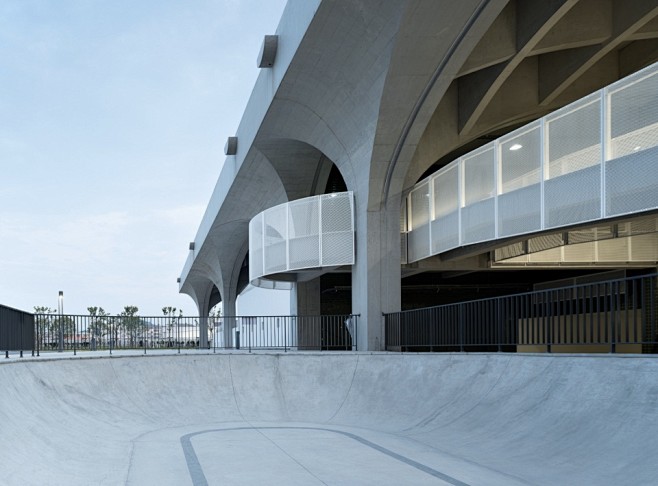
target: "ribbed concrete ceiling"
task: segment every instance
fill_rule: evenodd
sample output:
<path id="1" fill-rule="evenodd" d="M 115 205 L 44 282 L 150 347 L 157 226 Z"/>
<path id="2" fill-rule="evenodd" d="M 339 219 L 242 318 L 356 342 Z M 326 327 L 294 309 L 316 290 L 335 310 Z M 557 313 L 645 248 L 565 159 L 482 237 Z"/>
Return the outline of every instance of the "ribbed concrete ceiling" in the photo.
<path id="1" fill-rule="evenodd" d="M 405 187 L 411 185 L 428 172 L 429 167 L 440 161 L 431 171 L 437 169 L 459 153 L 482 144 L 528 121 L 539 117 L 601 88 L 658 60 L 658 3 L 653 0 L 513 0 L 506 4 L 462 65 L 442 98 L 418 143 L 411 168 L 405 180 Z"/>

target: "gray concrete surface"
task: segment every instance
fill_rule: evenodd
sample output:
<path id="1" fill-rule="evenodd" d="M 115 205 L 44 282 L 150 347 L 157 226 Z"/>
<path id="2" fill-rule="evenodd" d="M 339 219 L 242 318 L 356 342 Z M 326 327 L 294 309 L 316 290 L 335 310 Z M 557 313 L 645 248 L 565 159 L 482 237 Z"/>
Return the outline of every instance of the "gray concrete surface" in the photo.
<path id="1" fill-rule="evenodd" d="M 268 353 L 117 355 L 86 353 L 70 359 L 13 358 L 0 362 L 0 484 L 97 484 L 174 485 L 195 484 L 395 484 L 512 485 L 519 484 L 628 485 L 656 484 L 658 473 L 654 452 L 658 443 L 658 360 L 653 357 L 478 354 Z"/>

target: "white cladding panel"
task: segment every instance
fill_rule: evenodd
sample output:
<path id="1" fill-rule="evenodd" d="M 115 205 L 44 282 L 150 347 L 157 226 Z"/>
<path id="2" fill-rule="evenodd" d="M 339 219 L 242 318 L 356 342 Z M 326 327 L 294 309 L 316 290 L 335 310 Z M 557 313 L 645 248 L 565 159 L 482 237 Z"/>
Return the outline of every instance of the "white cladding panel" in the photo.
<path id="1" fill-rule="evenodd" d="M 350 265 L 354 264 L 354 213 L 352 192 L 344 192 L 310 197 L 275 206 L 257 215 L 251 220 L 249 229 L 250 281 L 255 285 L 266 275 L 317 267 Z"/>

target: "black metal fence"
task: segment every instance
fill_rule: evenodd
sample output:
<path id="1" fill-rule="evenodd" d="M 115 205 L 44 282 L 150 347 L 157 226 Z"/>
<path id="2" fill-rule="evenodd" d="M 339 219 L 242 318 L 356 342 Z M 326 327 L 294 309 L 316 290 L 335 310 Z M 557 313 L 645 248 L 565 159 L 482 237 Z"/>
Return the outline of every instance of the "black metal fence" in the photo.
<path id="1" fill-rule="evenodd" d="M 34 350 L 35 339 L 34 338 L 34 317 L 32 314 L 5 306 L 0 306 L 0 350 L 7 356 L 10 351 L 19 351 L 22 357 L 23 351 L 30 350 Z"/>
<path id="2" fill-rule="evenodd" d="M 234 342 L 236 346 L 251 350 L 261 348 L 291 350 L 357 350 L 357 331 L 358 315 L 323 315 L 321 316 L 247 316 L 223 317 L 219 329 L 215 328 L 217 333 L 212 341 L 221 345 L 226 340 L 222 338 L 223 326 L 236 330 Z"/>
<path id="3" fill-rule="evenodd" d="M 203 348 L 208 349 L 235 349 L 332 350 L 356 350 L 356 327 L 358 316 L 350 315 L 310 316 L 232 316 L 210 317 L 160 316 L 153 317 L 135 316 L 109 316 L 34 314 L 33 319 L 33 341 L 37 354 L 43 351 L 85 351 L 133 349 L 143 350 L 170 349 L 178 350 Z M 205 325 L 206 335 L 202 334 Z"/>
<path id="4" fill-rule="evenodd" d="M 532 292 L 388 314 L 384 315 L 386 349 L 392 351 L 497 351 L 520 352 L 595 352 L 658 353 L 658 312 L 657 274 L 648 275 Z"/>

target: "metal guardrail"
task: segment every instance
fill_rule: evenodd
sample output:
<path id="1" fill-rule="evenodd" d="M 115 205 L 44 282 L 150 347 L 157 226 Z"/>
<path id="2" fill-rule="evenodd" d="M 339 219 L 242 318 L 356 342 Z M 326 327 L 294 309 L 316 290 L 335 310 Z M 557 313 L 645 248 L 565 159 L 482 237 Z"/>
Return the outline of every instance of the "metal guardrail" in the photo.
<path id="1" fill-rule="evenodd" d="M 483 351 L 530 352 L 587 352 L 658 353 L 658 274 L 647 275 L 571 286 L 393 313 L 384 315 L 386 347 L 388 351 L 441 351 L 446 352 Z"/>
<path id="2" fill-rule="evenodd" d="M 311 350 L 357 350 L 357 334 L 358 315 L 320 315 L 318 316 L 248 316 L 222 317 L 224 324 L 235 330 L 235 347 L 249 350 L 256 349 Z M 215 336 L 214 343 L 222 344 L 221 336 Z"/>
<path id="3" fill-rule="evenodd" d="M 34 351 L 34 316 L 29 313 L 8 307 L 0 305 L 0 352 L 1 350 L 7 358 L 9 351 L 19 351 L 22 357 L 24 351 L 29 350 Z"/>
<path id="4" fill-rule="evenodd" d="M 88 315 L 28 314 L 33 320 L 33 337 L 29 342 L 34 344 L 37 356 L 44 351 L 90 351 L 107 350 L 138 349 L 143 351 L 168 349 L 180 351 L 184 349 L 246 349 L 250 351 L 258 349 L 309 350 L 356 350 L 356 332 L 358 315 L 305 316 L 231 316 L 211 317 L 159 316 L 155 317 L 137 316 L 92 316 Z M 201 331 L 205 320 L 208 338 L 202 340 Z"/>

